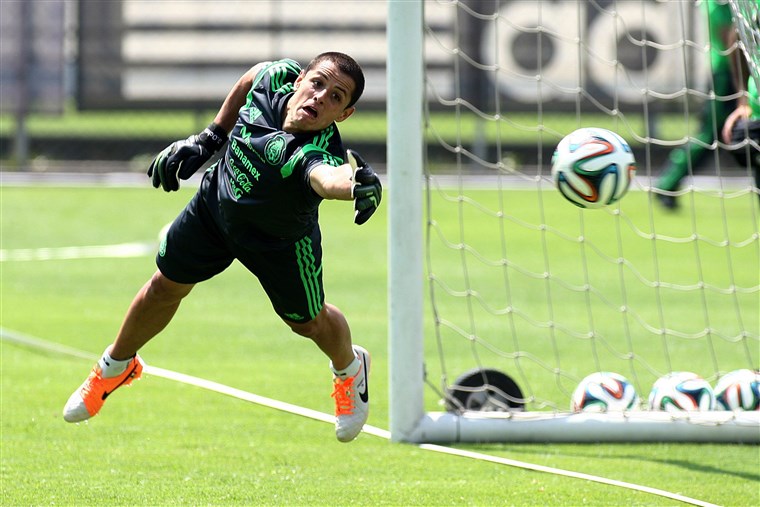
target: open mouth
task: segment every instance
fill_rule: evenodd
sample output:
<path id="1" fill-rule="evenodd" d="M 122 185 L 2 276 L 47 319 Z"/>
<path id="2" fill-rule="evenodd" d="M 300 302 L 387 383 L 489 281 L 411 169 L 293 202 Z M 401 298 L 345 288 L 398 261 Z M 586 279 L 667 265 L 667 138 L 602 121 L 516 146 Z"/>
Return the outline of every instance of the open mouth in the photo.
<path id="1" fill-rule="evenodd" d="M 302 106 L 302 111 L 312 118 L 317 118 L 318 114 L 317 110 L 313 107 L 309 106 L 304 106 L 303 108 Z"/>

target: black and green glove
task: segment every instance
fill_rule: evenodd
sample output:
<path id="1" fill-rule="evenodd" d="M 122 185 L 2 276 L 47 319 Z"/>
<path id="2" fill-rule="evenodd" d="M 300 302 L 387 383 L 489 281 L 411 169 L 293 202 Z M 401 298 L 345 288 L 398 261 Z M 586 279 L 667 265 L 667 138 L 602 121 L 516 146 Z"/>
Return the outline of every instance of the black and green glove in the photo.
<path id="1" fill-rule="evenodd" d="M 740 118 L 734 125 L 731 132 L 732 134 L 731 144 L 736 145 L 742 143 L 746 140 L 754 141 L 756 143 L 760 143 L 760 120 L 748 119 Z M 748 147 L 737 148 L 732 150 L 733 156 L 742 167 L 746 167 L 750 166 L 760 170 L 760 152 L 750 144 Z"/>
<path id="2" fill-rule="evenodd" d="M 380 204 L 382 196 L 382 185 L 376 173 L 363 159 L 359 154 L 352 150 L 347 150 L 347 158 L 349 163 L 354 170 L 352 194 L 354 201 L 354 222 L 358 225 L 364 224 L 374 213 Z"/>
<path id="3" fill-rule="evenodd" d="M 162 187 L 167 192 L 179 190 L 180 179 L 185 180 L 189 178 L 219 150 L 227 142 L 228 136 L 226 131 L 221 127 L 213 123 L 199 134 L 191 136 L 184 140 L 174 142 L 157 155 L 149 167 L 147 175 L 152 178 L 152 185 L 156 188 Z"/>

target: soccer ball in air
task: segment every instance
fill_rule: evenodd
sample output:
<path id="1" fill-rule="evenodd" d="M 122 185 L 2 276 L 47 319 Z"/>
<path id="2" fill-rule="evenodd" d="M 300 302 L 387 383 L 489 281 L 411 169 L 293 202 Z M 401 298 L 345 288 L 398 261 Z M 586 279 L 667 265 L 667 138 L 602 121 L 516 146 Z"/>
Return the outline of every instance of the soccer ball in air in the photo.
<path id="1" fill-rule="evenodd" d="M 707 381 L 696 374 L 691 372 L 675 372 L 659 378 L 654 384 L 648 399 L 648 405 L 651 410 L 659 410 L 672 412 L 709 411 L 715 407 L 715 397 L 713 389 Z"/>
<path id="2" fill-rule="evenodd" d="M 639 403 L 639 398 L 633 385 L 622 375 L 611 372 L 598 372 L 589 375 L 582 380 L 573 393 L 571 401 L 571 411 L 576 412 L 608 412 L 629 410 L 637 407 Z"/>
<path id="3" fill-rule="evenodd" d="M 729 410 L 735 410 L 756 411 L 760 410 L 760 371 L 755 371 L 748 369 L 740 369 L 729 372 L 719 379 L 714 389 L 718 409 Z"/>
<path id="4" fill-rule="evenodd" d="M 552 175 L 555 185 L 563 196 L 578 207 L 593 209 L 607 206 L 621 199 L 627 192 L 636 170 L 635 158 L 629 145 L 622 137 L 606 129 L 589 127 L 579 129 L 565 136 L 559 143 L 552 157 Z"/>

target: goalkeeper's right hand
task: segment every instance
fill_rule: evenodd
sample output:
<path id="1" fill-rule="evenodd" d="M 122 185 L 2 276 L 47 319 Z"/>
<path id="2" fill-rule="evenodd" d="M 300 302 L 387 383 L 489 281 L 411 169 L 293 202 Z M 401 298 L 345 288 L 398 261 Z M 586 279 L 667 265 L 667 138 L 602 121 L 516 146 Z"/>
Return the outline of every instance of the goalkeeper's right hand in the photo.
<path id="1" fill-rule="evenodd" d="M 227 142 L 227 134 L 224 129 L 213 123 L 201 133 L 173 143 L 158 154 L 149 167 L 147 175 L 152 178 L 152 184 L 155 189 L 161 187 L 167 192 L 179 190 L 179 179 L 187 180 L 218 150 Z"/>
<path id="2" fill-rule="evenodd" d="M 760 120 L 756 120 L 747 118 L 739 118 L 733 125 L 731 131 L 731 145 L 739 145 L 748 140 L 760 144 Z M 751 144 L 749 147 L 733 148 L 732 153 L 737 162 L 743 167 L 753 167 L 760 170 L 760 151 L 754 149 Z"/>
<path id="3" fill-rule="evenodd" d="M 347 150 L 347 158 L 350 165 L 354 171 L 352 193 L 354 200 L 354 208 L 355 210 L 354 221 L 357 225 L 362 225 L 372 216 L 380 204 L 382 196 L 382 186 L 378 176 L 375 172 L 363 159 L 358 153 L 352 150 Z"/>

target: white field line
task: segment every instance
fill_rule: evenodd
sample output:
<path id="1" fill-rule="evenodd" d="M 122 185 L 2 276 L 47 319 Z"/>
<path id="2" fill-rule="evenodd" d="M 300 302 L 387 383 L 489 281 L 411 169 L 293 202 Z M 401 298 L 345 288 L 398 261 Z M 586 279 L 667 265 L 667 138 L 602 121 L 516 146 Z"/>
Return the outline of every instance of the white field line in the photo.
<path id="1" fill-rule="evenodd" d="M 0 262 L 17 261 L 37 261 L 105 258 L 126 258 L 147 256 L 154 254 L 157 248 L 157 244 L 152 242 L 134 242 L 110 245 L 41 248 L 25 249 L 6 249 L 0 250 Z"/>
<path id="2" fill-rule="evenodd" d="M 513 460 L 505 458 L 432 444 L 416 444 L 420 449 L 524 469 L 594 482 L 655 495 L 702 507 L 718 507 L 714 504 L 658 489 L 581 473 Z M 334 416 L 303 407 L 261 396 L 211 381 L 161 368 L 146 365 L 144 373 L 198 387 L 270 408 L 331 424 L 334 424 Z M 0 327 L 0 339 L 26 346 L 90 360 L 95 362 L 99 356 L 69 347 L 26 335 Z M 391 432 L 366 424 L 362 432 L 389 440 Z"/>

